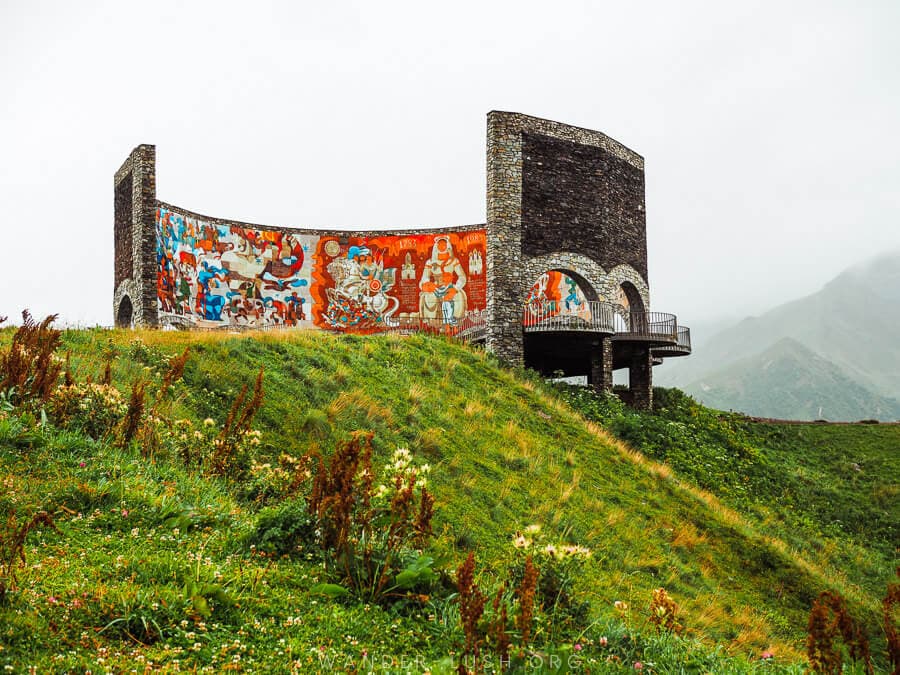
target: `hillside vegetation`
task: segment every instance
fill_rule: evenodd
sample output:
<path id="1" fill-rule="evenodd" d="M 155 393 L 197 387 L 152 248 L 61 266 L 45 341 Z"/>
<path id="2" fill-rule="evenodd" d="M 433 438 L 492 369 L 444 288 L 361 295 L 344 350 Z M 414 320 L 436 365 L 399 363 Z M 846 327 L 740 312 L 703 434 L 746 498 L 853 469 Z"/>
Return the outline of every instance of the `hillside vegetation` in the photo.
<path id="1" fill-rule="evenodd" d="M 96 330 L 65 332 L 59 354 L 68 351 L 75 382 L 102 382 L 109 363 L 114 404 L 99 403 L 86 415 L 59 405 L 29 410 L 7 395 L 0 418 L 0 507 L 20 524 L 46 510 L 55 525 L 37 523 L 24 537 L 25 566 L 5 557 L 0 572 L 15 575 L 0 609 L 0 663 L 16 672 L 135 668 L 298 671 L 400 668 L 449 672 L 456 667 L 472 634 L 482 634 L 481 657 L 487 669 L 499 667 L 484 625 L 461 622 L 458 594 L 467 556 L 474 551 L 474 581 L 486 592 L 484 622 L 504 626 L 514 656 L 601 668 L 663 672 L 750 672 L 762 668 L 800 673 L 808 612 L 820 590 L 836 589 L 870 636 L 875 662 L 885 663 L 880 600 L 891 577 L 896 531 L 896 427 L 871 427 L 852 460 L 862 468 L 842 485 L 843 460 L 824 461 L 827 431 L 809 444 L 786 427 L 750 428 L 676 397 L 661 416 L 610 411 L 608 400 L 561 392 L 528 374 L 505 370 L 489 355 L 435 337 L 359 337 L 300 332 L 250 336 Z M 358 431 L 372 432 L 374 484 L 392 472 L 385 464 L 417 467 L 435 501 L 431 539 L 398 551 L 406 577 L 391 577 L 392 593 L 363 592 L 335 571 L 348 562 L 329 556 L 306 506 L 317 475 L 349 452 L 347 442 Z M 105 431 L 99 410 L 125 412 L 134 382 L 147 382 L 147 414 L 158 417 L 152 448 L 139 433 L 123 444 L 121 431 Z M 239 427 L 261 368 L 265 393 L 251 429 Z M 523 621 L 530 569 L 539 568 L 533 617 Z M 170 386 L 165 377 L 184 348 L 189 349 L 182 376 Z M 613 437 L 600 423 L 644 450 L 647 456 Z M 377 533 L 381 516 L 354 532 Z M 245 407 L 228 414 L 246 384 Z M 865 518 L 873 535 L 867 540 L 857 518 Z M 322 453 L 322 465 L 303 458 Z"/>

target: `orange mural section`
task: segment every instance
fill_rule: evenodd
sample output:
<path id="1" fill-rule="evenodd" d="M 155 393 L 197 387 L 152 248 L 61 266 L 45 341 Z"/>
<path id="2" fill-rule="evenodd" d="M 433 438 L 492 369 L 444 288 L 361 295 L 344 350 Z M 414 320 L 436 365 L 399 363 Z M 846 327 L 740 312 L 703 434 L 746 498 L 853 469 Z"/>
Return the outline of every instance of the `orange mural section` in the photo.
<path id="1" fill-rule="evenodd" d="M 480 316 L 486 307 L 485 259 L 486 255 L 486 234 L 483 229 L 463 232 L 405 235 L 362 236 L 343 238 L 322 236 L 317 243 L 311 288 L 313 323 L 322 328 L 368 333 L 414 324 L 429 326 L 450 332 Z"/>
<path id="2" fill-rule="evenodd" d="M 589 322 L 591 315 L 590 306 L 576 280 L 557 270 L 551 270 L 542 274 L 529 290 L 525 303 L 523 317 L 523 323 L 527 326 L 535 325 L 547 318 L 562 315 L 577 316 Z"/>

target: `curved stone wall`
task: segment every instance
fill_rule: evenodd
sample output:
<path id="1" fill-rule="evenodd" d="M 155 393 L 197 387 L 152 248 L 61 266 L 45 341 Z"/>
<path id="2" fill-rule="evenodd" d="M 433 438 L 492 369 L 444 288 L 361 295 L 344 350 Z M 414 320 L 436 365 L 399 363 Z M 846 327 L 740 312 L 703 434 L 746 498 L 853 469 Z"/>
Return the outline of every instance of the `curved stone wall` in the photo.
<path id="1" fill-rule="evenodd" d="M 155 146 L 138 145 L 114 175 L 114 224 L 113 314 L 119 324 L 200 328 L 262 328 L 294 326 L 363 333 L 403 328 L 435 329 L 470 339 L 483 338 L 487 349 L 514 366 L 526 363 L 523 309 L 540 318 L 562 312 L 586 318 L 592 301 L 603 300 L 618 304 L 621 311 L 650 308 L 647 267 L 644 161 L 640 155 L 600 132 L 516 113 L 493 111 L 487 117 L 486 224 L 448 228 L 365 232 L 274 227 L 209 217 L 156 200 Z M 650 404 L 652 345 L 638 341 L 567 342 L 557 335 L 557 343 L 530 339 L 531 361 L 553 372 L 552 351 L 565 358 L 567 368 L 589 374 L 594 385 L 610 389 L 612 367 L 629 367 L 635 402 Z"/>

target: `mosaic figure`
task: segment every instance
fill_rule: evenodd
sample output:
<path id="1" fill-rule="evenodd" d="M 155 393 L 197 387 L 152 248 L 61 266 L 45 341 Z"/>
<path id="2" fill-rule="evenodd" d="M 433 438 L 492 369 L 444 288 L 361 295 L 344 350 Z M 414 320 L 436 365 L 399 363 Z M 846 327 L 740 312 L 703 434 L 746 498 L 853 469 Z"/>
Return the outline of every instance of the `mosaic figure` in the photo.
<path id="1" fill-rule="evenodd" d="M 419 286 L 421 291 L 419 317 L 425 320 L 440 320 L 443 324 L 453 325 L 467 313 L 467 297 L 464 289 L 467 279 L 461 263 L 454 255 L 452 246 L 448 236 L 439 236 L 435 238 L 431 256 L 423 271 Z"/>

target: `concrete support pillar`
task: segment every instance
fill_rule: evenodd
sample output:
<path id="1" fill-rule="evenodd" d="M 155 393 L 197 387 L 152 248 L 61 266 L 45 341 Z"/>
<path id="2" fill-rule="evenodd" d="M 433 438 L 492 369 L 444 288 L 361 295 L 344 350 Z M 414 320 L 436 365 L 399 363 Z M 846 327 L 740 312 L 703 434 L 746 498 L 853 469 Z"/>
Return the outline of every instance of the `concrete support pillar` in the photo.
<path id="1" fill-rule="evenodd" d="M 652 409 L 652 362 L 650 348 L 636 352 L 632 358 L 629 370 L 629 384 L 631 395 L 631 405 L 637 409 L 648 410 Z"/>

